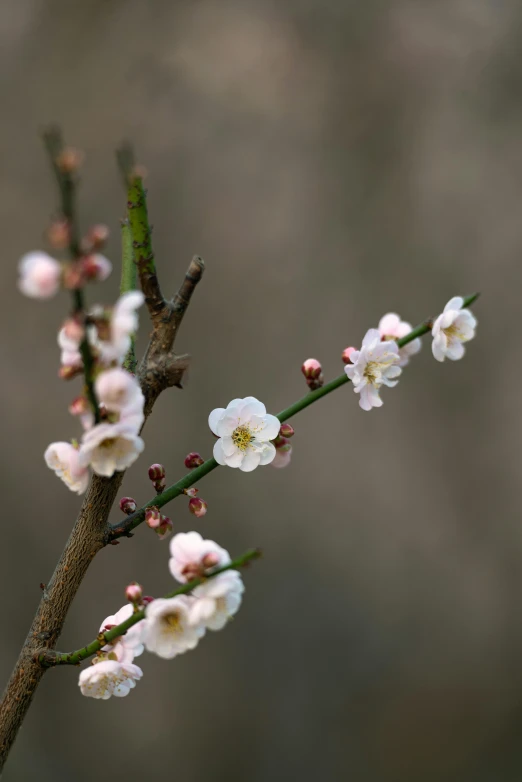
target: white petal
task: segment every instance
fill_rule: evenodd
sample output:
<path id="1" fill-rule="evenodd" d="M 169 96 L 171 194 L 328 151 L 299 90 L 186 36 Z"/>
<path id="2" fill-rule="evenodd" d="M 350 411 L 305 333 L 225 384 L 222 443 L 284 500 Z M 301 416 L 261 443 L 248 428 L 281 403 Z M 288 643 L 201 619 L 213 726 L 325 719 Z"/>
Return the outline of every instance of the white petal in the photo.
<path id="1" fill-rule="evenodd" d="M 453 311 L 458 311 L 462 309 L 463 303 L 463 298 L 459 296 L 455 296 L 449 301 L 444 308 L 444 312 Z"/>
<path id="2" fill-rule="evenodd" d="M 260 453 L 260 460 L 259 465 L 265 465 L 271 463 L 275 457 L 276 453 L 275 446 L 271 443 L 266 443 L 263 449 Z"/>
<path id="3" fill-rule="evenodd" d="M 222 445 L 223 452 L 226 457 L 228 457 L 232 455 L 238 450 L 231 437 L 227 436 L 223 436 L 220 441 Z"/>
<path id="4" fill-rule="evenodd" d="M 256 398 L 252 396 L 248 396 L 242 400 L 242 407 L 248 406 L 251 411 L 252 411 L 252 415 L 264 416 L 266 413 L 266 409 L 265 405 Z"/>
<path id="5" fill-rule="evenodd" d="M 243 405 L 243 399 L 237 398 L 231 401 L 227 406 L 227 410 L 230 410 Z"/>
<path id="6" fill-rule="evenodd" d="M 239 419 L 237 414 L 232 415 L 225 411 L 224 415 L 219 421 L 217 425 L 217 433 L 220 437 L 229 436 L 231 435 L 238 425 Z"/>
<path id="7" fill-rule="evenodd" d="M 210 413 L 208 421 L 210 429 L 214 434 L 218 434 L 217 429 L 217 425 L 222 415 L 225 411 L 224 408 L 216 408 Z"/>
<path id="8" fill-rule="evenodd" d="M 455 339 L 448 347 L 446 354 L 449 359 L 454 360 L 458 360 L 462 358 L 465 354 L 465 350 L 464 346 L 462 342 Z"/>
<path id="9" fill-rule="evenodd" d="M 445 340 L 440 338 L 444 335 L 440 334 L 432 341 L 432 351 L 434 358 L 440 362 L 443 362 L 445 359 Z"/>
<path id="10" fill-rule="evenodd" d="M 238 468 L 242 471 L 247 472 L 253 471 L 260 463 L 261 457 L 260 453 L 252 449 L 248 449 L 244 456 L 241 464 Z"/>
<path id="11" fill-rule="evenodd" d="M 366 334 L 362 342 L 362 347 L 368 347 L 374 343 L 380 342 L 381 338 L 380 334 L 378 329 L 369 329 Z"/>
<path id="12" fill-rule="evenodd" d="M 278 436 L 281 425 L 279 419 L 273 415 L 268 414 L 263 416 L 263 430 L 256 435 L 256 439 L 263 441 L 269 441 L 274 439 Z"/>
<path id="13" fill-rule="evenodd" d="M 226 465 L 230 467 L 235 468 L 240 467 L 244 459 L 244 452 L 236 448 L 233 454 L 229 456 L 225 456 Z"/>
<path id="14" fill-rule="evenodd" d="M 384 315 L 379 322 L 378 330 L 379 330 L 381 336 L 388 335 L 396 336 L 400 321 L 400 317 L 395 313 L 389 313 Z"/>
<path id="15" fill-rule="evenodd" d="M 217 463 L 221 465 L 226 465 L 226 460 L 225 455 L 223 451 L 222 440 L 220 439 L 215 442 L 213 449 L 213 455 Z"/>

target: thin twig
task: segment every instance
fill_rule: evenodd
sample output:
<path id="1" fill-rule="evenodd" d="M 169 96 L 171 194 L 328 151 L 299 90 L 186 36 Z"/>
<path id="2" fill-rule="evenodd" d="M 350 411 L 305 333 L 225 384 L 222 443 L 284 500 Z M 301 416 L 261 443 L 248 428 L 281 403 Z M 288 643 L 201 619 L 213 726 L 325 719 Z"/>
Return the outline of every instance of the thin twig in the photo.
<path id="1" fill-rule="evenodd" d="M 62 653 L 44 649 L 36 653 L 35 657 L 42 666 L 49 667 L 60 665 L 76 665 L 94 654 L 102 648 L 124 634 L 134 625 L 145 618 L 146 610 L 142 609 L 134 612 L 128 619 L 97 637 L 94 641 L 78 650 L 70 653 Z M 218 568 L 202 577 L 194 579 L 166 594 L 165 598 L 170 598 L 191 593 L 196 587 L 202 584 L 207 580 L 229 570 L 233 570 L 247 566 L 251 562 L 261 556 L 261 552 L 258 548 L 247 552 L 228 564 Z"/>
<path id="2" fill-rule="evenodd" d="M 110 541 L 123 537 L 130 537 L 133 530 L 144 521 L 147 508 L 153 506 L 162 507 L 177 497 L 219 466 L 215 459 L 211 458 L 198 467 L 194 469 L 174 484 L 164 490 L 161 494 L 157 495 L 137 511 L 111 526 L 109 536 Z M 286 421 L 304 409 L 343 385 L 350 382 L 348 376 L 344 373 L 320 388 L 310 392 L 302 398 L 279 413 L 276 417 L 282 422 Z M 428 333 L 432 327 L 433 319 L 428 319 L 416 327 L 407 335 L 397 341 L 398 347 L 403 347 L 411 341 Z M 476 293 L 465 298 L 463 306 L 470 307 L 480 294 Z"/>

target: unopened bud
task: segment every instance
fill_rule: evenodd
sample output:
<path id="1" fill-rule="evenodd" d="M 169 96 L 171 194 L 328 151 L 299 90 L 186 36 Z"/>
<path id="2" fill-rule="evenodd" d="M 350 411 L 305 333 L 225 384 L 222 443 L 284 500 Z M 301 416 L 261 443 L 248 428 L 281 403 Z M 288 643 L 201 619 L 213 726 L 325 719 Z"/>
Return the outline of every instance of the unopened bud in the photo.
<path id="1" fill-rule="evenodd" d="M 206 570 L 214 567 L 218 565 L 220 560 L 218 555 L 216 552 L 212 552 L 205 555 L 202 559 L 202 564 Z"/>
<path id="2" fill-rule="evenodd" d="M 273 442 L 274 445 L 276 449 L 280 449 L 281 448 L 289 442 L 287 438 L 280 435 L 278 435 Z"/>
<path id="3" fill-rule="evenodd" d="M 165 489 L 166 483 L 165 478 L 166 474 L 164 466 L 160 464 L 156 463 L 150 466 L 148 470 L 148 474 L 149 478 L 153 484 L 156 491 L 159 493 Z"/>
<path id="4" fill-rule="evenodd" d="M 74 399 L 69 406 L 69 411 L 71 415 L 78 416 L 84 415 L 91 409 L 88 400 L 83 396 L 79 396 Z"/>
<path id="5" fill-rule="evenodd" d="M 314 390 L 321 387 L 324 383 L 324 379 L 320 362 L 315 359 L 308 359 L 302 364 L 301 370 L 306 379 L 308 385 L 311 390 Z"/>
<path id="6" fill-rule="evenodd" d="M 83 340 L 85 332 L 84 326 L 80 319 L 75 317 L 71 317 L 66 319 L 62 326 L 63 334 L 69 339 L 79 343 Z"/>
<path id="7" fill-rule="evenodd" d="M 65 266 L 63 273 L 63 283 L 64 287 L 70 290 L 74 290 L 83 287 L 86 281 L 82 263 L 74 261 Z"/>
<path id="8" fill-rule="evenodd" d="M 72 147 L 65 147 L 60 153 L 56 159 L 56 164 L 61 172 L 71 174 L 75 172 L 79 169 L 83 162 L 84 156 L 82 151 Z"/>
<path id="9" fill-rule="evenodd" d="M 127 515 L 130 515 L 136 511 L 137 507 L 137 503 L 133 498 L 129 497 L 124 497 L 120 499 L 119 504 L 120 510 Z"/>
<path id="10" fill-rule="evenodd" d="M 152 596 L 143 596 L 141 601 L 143 605 L 147 605 L 154 601 L 156 599 Z"/>
<path id="11" fill-rule="evenodd" d="M 356 351 L 356 348 L 352 347 L 347 347 L 342 353 L 342 359 L 345 365 L 346 364 L 351 363 L 351 357 L 352 353 Z"/>
<path id="12" fill-rule="evenodd" d="M 160 540 L 163 540 L 171 534 L 173 530 L 173 523 L 171 519 L 165 516 L 161 516 L 161 522 L 158 528 L 155 530 Z"/>
<path id="13" fill-rule="evenodd" d="M 47 239 L 52 247 L 55 249 L 64 249 L 68 247 L 70 240 L 70 224 L 66 219 L 58 218 L 52 222 L 47 231 Z"/>
<path id="14" fill-rule="evenodd" d="M 147 508 L 145 515 L 145 521 L 148 526 L 152 529 L 156 530 L 160 526 L 161 522 L 161 515 L 158 508 L 154 506 Z"/>
<path id="15" fill-rule="evenodd" d="M 189 508 L 190 512 L 194 514 L 197 518 L 204 516 L 207 512 L 207 503 L 202 499 L 198 497 L 194 497 L 189 500 Z"/>
<path id="16" fill-rule="evenodd" d="M 204 461 L 200 454 L 196 452 L 190 452 L 185 458 L 184 462 L 185 466 L 189 469 L 193 469 L 203 464 Z"/>
<path id="17" fill-rule="evenodd" d="M 286 438 L 290 438 L 294 435 L 295 431 L 293 427 L 290 424 L 286 423 L 281 424 L 281 425 L 279 434 L 283 437 Z"/>
<path id="18" fill-rule="evenodd" d="M 198 493 L 198 489 L 195 487 L 191 487 L 193 488 L 185 489 L 184 492 L 188 497 L 196 497 Z"/>
<path id="19" fill-rule="evenodd" d="M 108 226 L 101 224 L 96 224 L 89 229 L 86 239 L 90 246 L 94 249 L 101 249 L 107 241 L 110 233 Z"/>
<path id="20" fill-rule="evenodd" d="M 97 253 L 93 253 L 83 257 L 81 261 L 82 271 L 84 279 L 88 281 L 92 281 L 101 282 L 106 280 L 109 276 L 112 270 L 112 263 L 104 256 Z"/>
<path id="21" fill-rule="evenodd" d="M 133 582 L 126 587 L 125 594 L 128 601 L 136 604 L 142 601 L 142 587 L 137 582 Z"/>
<path id="22" fill-rule="evenodd" d="M 72 379 L 78 375 L 83 373 L 83 365 L 64 365 L 59 368 L 58 374 L 61 379 L 68 380 Z"/>

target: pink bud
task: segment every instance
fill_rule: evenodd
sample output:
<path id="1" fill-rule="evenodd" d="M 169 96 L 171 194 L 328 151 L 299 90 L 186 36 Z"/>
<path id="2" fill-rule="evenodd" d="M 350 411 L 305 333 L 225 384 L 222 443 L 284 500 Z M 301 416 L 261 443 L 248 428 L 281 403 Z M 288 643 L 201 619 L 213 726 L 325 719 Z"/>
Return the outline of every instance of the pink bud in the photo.
<path id="1" fill-rule="evenodd" d="M 171 519 L 167 517 L 162 515 L 161 518 L 161 522 L 158 528 L 155 530 L 160 540 L 163 540 L 171 534 L 173 530 L 173 523 Z"/>
<path id="2" fill-rule="evenodd" d="M 58 372 L 58 376 L 62 379 L 66 380 L 70 380 L 78 375 L 83 373 L 83 367 L 76 365 L 65 365 L 61 366 Z"/>
<path id="3" fill-rule="evenodd" d="M 184 461 L 185 465 L 188 469 L 193 469 L 203 464 L 204 461 L 200 454 L 196 452 L 191 452 L 186 456 Z"/>
<path id="4" fill-rule="evenodd" d="M 315 359 L 308 359 L 302 364 L 301 370 L 306 379 L 308 385 L 311 390 L 314 390 L 321 387 L 324 383 L 324 379 L 320 362 Z"/>
<path id="5" fill-rule="evenodd" d="M 276 450 L 276 455 L 272 462 L 270 463 L 272 467 L 279 468 L 283 468 L 289 465 L 291 459 L 292 449 L 292 445 L 288 442 Z"/>
<path id="6" fill-rule="evenodd" d="M 202 499 L 198 497 L 194 497 L 189 500 L 189 511 L 199 518 L 203 516 L 207 513 L 207 503 Z"/>
<path id="7" fill-rule="evenodd" d="M 47 238 L 49 242 L 54 249 L 64 249 L 68 247 L 70 240 L 70 229 L 68 221 L 63 218 L 58 218 L 52 222 L 47 231 Z"/>
<path id="8" fill-rule="evenodd" d="M 145 515 L 145 521 L 148 526 L 152 529 L 156 530 L 160 526 L 161 522 L 161 515 L 158 508 L 154 506 L 147 508 Z"/>
<path id="9" fill-rule="evenodd" d="M 166 485 L 165 478 L 166 473 L 163 465 L 155 463 L 149 467 L 148 471 L 148 475 L 154 486 L 155 490 L 159 493 L 164 490 Z"/>
<path id="10" fill-rule="evenodd" d="M 203 565 L 205 569 L 209 569 L 214 567 L 218 565 L 220 560 L 218 554 L 214 552 L 212 552 L 205 555 L 201 560 Z"/>
<path id="11" fill-rule="evenodd" d="M 63 277 L 63 283 L 64 287 L 70 290 L 80 289 L 85 284 L 86 278 L 84 273 L 83 266 L 81 263 L 75 261 L 70 263 L 64 268 Z"/>
<path id="12" fill-rule="evenodd" d="M 126 587 L 125 594 L 128 601 L 134 603 L 139 603 L 142 599 L 142 587 L 137 582 L 133 582 Z"/>
<path id="13" fill-rule="evenodd" d="M 294 428 L 289 424 L 287 423 L 282 423 L 280 429 L 280 435 L 285 438 L 289 438 L 293 436 L 295 432 Z"/>
<path id="14" fill-rule="evenodd" d="M 198 493 L 198 489 L 195 487 L 194 487 L 184 490 L 184 493 L 189 497 L 196 497 Z"/>
<path id="15" fill-rule="evenodd" d="M 85 328 L 79 318 L 71 317 L 66 319 L 62 328 L 64 337 L 79 344 L 83 340 L 85 333 Z"/>
<path id="16" fill-rule="evenodd" d="M 284 437 L 279 434 L 275 439 L 273 443 L 276 449 L 279 449 L 285 445 L 289 442 L 287 438 Z"/>
<path id="17" fill-rule="evenodd" d="M 72 147 L 65 147 L 60 153 L 56 159 L 56 164 L 61 172 L 71 174 L 76 172 L 83 163 L 84 155 L 82 151 Z"/>
<path id="18" fill-rule="evenodd" d="M 150 596 L 143 596 L 142 599 L 142 603 L 143 605 L 147 605 L 154 601 L 155 599 L 154 597 Z"/>
<path id="19" fill-rule="evenodd" d="M 82 272 L 85 279 L 91 281 L 105 281 L 109 276 L 112 270 L 112 264 L 106 257 L 100 254 L 89 254 L 84 257 L 81 262 Z"/>
<path id="20" fill-rule="evenodd" d="M 84 415 L 91 409 L 88 401 L 84 396 L 79 396 L 74 399 L 69 406 L 69 411 L 71 415 L 78 416 Z"/>
<path id="21" fill-rule="evenodd" d="M 136 511 L 137 505 L 136 501 L 130 497 L 124 497 L 120 499 L 119 506 L 121 511 L 127 515 L 130 515 Z"/>
<path id="22" fill-rule="evenodd" d="M 356 348 L 352 347 L 347 347 L 342 353 L 342 359 L 345 364 L 351 363 L 351 358 L 352 353 L 356 351 Z"/>
<path id="23" fill-rule="evenodd" d="M 109 236 L 109 230 L 108 226 L 101 224 L 96 224 L 89 229 L 87 236 L 87 242 L 95 249 L 101 249 L 107 241 Z"/>

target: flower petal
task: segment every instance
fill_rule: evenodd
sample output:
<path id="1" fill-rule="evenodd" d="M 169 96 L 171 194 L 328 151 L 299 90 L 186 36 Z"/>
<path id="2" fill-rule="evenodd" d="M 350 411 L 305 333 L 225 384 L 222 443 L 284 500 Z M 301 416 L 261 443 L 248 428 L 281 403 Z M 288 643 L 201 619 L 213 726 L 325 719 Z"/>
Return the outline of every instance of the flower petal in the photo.
<path id="1" fill-rule="evenodd" d="M 262 441 L 269 441 L 274 439 L 278 436 L 281 425 L 279 420 L 276 416 L 269 414 L 263 415 L 263 430 L 256 435 L 256 439 Z"/>
<path id="2" fill-rule="evenodd" d="M 248 449 L 244 456 L 243 460 L 239 467 L 240 471 L 248 472 L 252 471 L 260 464 L 261 458 L 261 454 L 257 451 L 252 450 L 254 449 Z"/>
<path id="3" fill-rule="evenodd" d="M 276 450 L 275 446 L 271 443 L 266 443 L 263 449 L 260 453 L 260 460 L 259 465 L 265 465 L 270 464 L 274 459 L 276 455 Z"/>
<path id="4" fill-rule="evenodd" d="M 210 429 L 214 434 L 218 434 L 217 429 L 217 425 L 221 417 L 225 411 L 224 408 L 216 408 L 210 413 L 208 421 Z"/>
<path id="5" fill-rule="evenodd" d="M 463 297 L 457 296 L 450 299 L 444 308 L 444 313 L 451 311 L 458 311 L 462 309 L 463 303 Z"/>
<path id="6" fill-rule="evenodd" d="M 213 450 L 213 455 L 217 463 L 223 466 L 226 464 L 226 460 L 221 439 L 220 439 L 215 442 Z"/>

